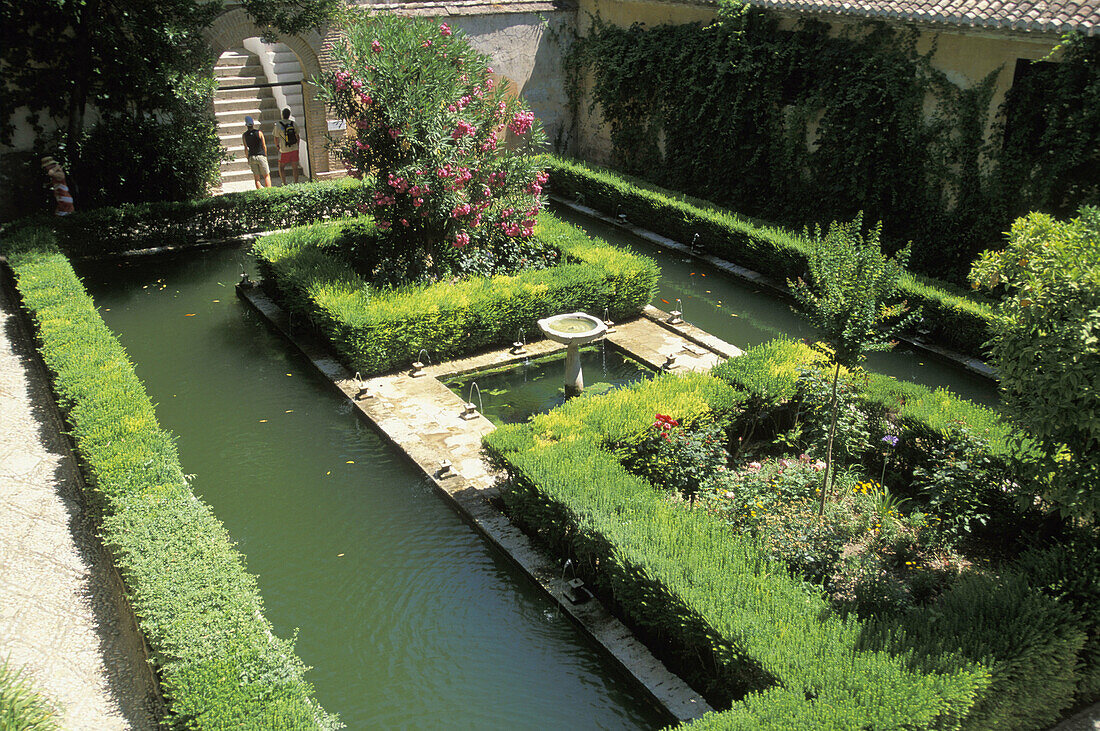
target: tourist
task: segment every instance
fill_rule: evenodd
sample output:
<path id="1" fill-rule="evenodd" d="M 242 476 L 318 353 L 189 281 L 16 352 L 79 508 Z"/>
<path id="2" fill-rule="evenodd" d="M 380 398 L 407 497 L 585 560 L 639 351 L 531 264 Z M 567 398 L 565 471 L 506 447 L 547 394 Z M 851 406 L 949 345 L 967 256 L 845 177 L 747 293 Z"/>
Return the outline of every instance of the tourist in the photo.
<path id="1" fill-rule="evenodd" d="M 55 216 L 63 216 L 71 214 L 75 211 L 73 198 L 67 183 L 65 172 L 57 161 L 50 156 L 42 157 L 42 168 L 50 178 L 56 203 Z"/>
<path id="2" fill-rule="evenodd" d="M 249 166 L 253 174 L 256 188 L 271 187 L 270 173 L 267 152 L 266 141 L 262 132 L 254 128 L 254 119 L 250 116 L 245 116 L 245 123 L 247 128 L 242 137 L 245 147 Z"/>
<path id="3" fill-rule="evenodd" d="M 279 154 L 278 171 L 281 185 L 285 185 L 284 166 L 289 163 L 293 170 L 293 182 L 298 184 L 299 174 L 299 152 L 300 134 L 291 115 L 291 109 L 286 107 L 282 111 L 282 119 L 276 122 L 274 129 Z"/>

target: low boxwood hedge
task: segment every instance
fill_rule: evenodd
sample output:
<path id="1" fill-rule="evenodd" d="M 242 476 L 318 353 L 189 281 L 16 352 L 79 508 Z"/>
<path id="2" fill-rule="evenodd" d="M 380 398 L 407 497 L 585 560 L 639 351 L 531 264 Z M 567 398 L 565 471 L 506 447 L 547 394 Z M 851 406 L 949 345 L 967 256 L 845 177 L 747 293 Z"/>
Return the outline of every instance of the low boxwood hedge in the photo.
<path id="1" fill-rule="evenodd" d="M 161 202 L 91 209 L 63 217 L 42 217 L 23 220 L 9 225 L 10 234 L 27 227 L 48 227 L 56 231 L 58 246 L 69 256 L 93 256 L 166 246 L 187 246 L 201 239 L 217 239 L 237 236 L 246 233 L 275 230 L 354 214 L 367 199 L 366 186 L 351 178 L 231 193 L 191 201 Z"/>
<path id="2" fill-rule="evenodd" d="M 541 338 L 535 320 L 563 312 L 580 311 L 602 314 L 605 308 L 615 321 L 635 316 L 649 302 L 660 273 L 654 261 L 592 240 L 575 228 L 543 212 L 534 234 L 561 250 L 563 263 L 547 269 L 526 271 L 514 276 L 472 277 L 461 281 L 383 290 L 373 288 L 333 250 L 345 222 L 320 223 L 261 238 L 253 247 L 265 284 L 289 311 L 307 319 L 327 337 L 347 367 L 365 374 L 378 374 L 409 366 L 425 349 L 434 363 L 491 346 L 512 343 L 521 330 L 529 341 Z"/>
<path id="3" fill-rule="evenodd" d="M 173 727 L 204 729 L 333 728 L 336 722 L 312 699 L 312 686 L 302 677 L 306 669 L 288 641 L 274 637 L 255 582 L 219 520 L 191 491 L 179 463 L 173 437 L 159 427 L 152 404 L 120 343 L 106 326 L 65 256 L 56 249 L 52 230 L 34 229 L 6 242 L 6 249 L 22 300 L 35 325 L 41 351 L 84 468 L 89 503 L 98 522 L 102 539 L 123 579 L 129 601 L 151 649 L 151 659 L 161 683 Z"/>
<path id="4" fill-rule="evenodd" d="M 675 415 L 688 425 L 735 424 L 762 401 L 776 405 L 795 396 L 798 366 L 813 359 L 805 344 L 781 341 L 758 346 L 709 374 L 667 375 L 602 396 L 578 399 L 522 425 L 507 425 L 484 437 L 490 459 L 511 475 L 502 497 L 513 518 L 560 555 L 571 557 L 586 580 L 667 662 L 720 707 L 732 701 L 729 710 L 710 714 L 693 725 L 709 729 L 803 728 L 840 729 L 877 728 L 948 729 L 1035 728 L 1054 721 L 1075 700 L 1088 700 L 1095 676 L 1095 622 L 1085 616 L 1096 593 L 1088 587 L 1095 570 L 1077 570 L 1069 584 L 1059 562 L 1042 553 L 1027 561 L 1006 566 L 998 577 L 978 575 L 957 582 L 939 601 L 907 611 L 898 620 L 865 622 L 837 616 L 816 589 L 764 557 L 756 545 L 704 510 L 685 510 L 624 466 L 623 461 L 651 427 L 655 412 Z M 927 435 L 967 419 L 986 436 L 992 454 L 1003 457 L 1007 428 L 995 414 L 945 394 L 892 382 L 869 385 L 863 399 L 889 402 L 918 446 Z"/>
<path id="5" fill-rule="evenodd" d="M 619 212 L 648 229 L 681 242 L 694 242 L 710 253 L 778 280 L 796 279 L 806 271 L 809 245 L 805 239 L 781 228 L 762 224 L 704 201 L 670 191 L 596 166 L 546 155 L 541 162 L 550 176 L 549 185 L 552 191 L 564 197 L 582 201 L 585 205 L 610 213 Z M 989 339 L 988 325 L 995 312 L 992 305 L 946 283 L 912 274 L 904 274 L 900 283 L 901 296 L 908 298 L 912 306 L 923 308 L 925 322 L 931 329 L 928 337 L 966 354 L 981 358 L 984 354 L 983 343 Z"/>

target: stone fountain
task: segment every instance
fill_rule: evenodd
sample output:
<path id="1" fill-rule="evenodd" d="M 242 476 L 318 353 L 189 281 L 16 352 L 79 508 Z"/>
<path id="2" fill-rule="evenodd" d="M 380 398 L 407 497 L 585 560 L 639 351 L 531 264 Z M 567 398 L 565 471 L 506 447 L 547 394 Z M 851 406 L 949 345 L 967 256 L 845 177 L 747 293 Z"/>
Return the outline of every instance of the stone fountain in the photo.
<path id="1" fill-rule="evenodd" d="M 577 312 L 549 317 L 538 321 L 538 326 L 548 339 L 567 345 L 565 369 L 565 390 L 567 395 L 577 395 L 583 391 L 584 385 L 579 350 L 580 345 L 587 344 L 605 335 L 607 327 L 602 320 L 584 313 Z"/>

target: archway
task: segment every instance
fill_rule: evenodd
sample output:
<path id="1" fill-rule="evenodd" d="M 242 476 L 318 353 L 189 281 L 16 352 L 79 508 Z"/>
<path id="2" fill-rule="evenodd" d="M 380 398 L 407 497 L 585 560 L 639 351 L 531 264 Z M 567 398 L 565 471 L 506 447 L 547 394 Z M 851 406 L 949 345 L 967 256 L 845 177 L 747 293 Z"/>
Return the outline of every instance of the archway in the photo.
<path id="1" fill-rule="evenodd" d="M 272 137 L 274 125 L 284 107 L 290 107 L 302 139 L 300 147 L 301 169 L 307 176 L 327 172 L 329 165 L 324 149 L 325 109 L 315 98 L 315 90 L 307 81 L 322 70 L 317 59 L 322 37 L 316 33 L 282 38 L 277 44 L 266 44 L 260 39 L 261 31 L 241 8 L 219 15 L 207 33 L 212 51 L 211 64 L 220 84 L 215 99 L 215 111 L 221 143 L 233 154 L 233 161 L 222 166 L 223 191 L 252 188 L 252 175 L 248 168 L 241 138 L 245 128 L 244 116 L 252 116 L 268 140 L 273 183 L 278 185 L 277 155 Z"/>

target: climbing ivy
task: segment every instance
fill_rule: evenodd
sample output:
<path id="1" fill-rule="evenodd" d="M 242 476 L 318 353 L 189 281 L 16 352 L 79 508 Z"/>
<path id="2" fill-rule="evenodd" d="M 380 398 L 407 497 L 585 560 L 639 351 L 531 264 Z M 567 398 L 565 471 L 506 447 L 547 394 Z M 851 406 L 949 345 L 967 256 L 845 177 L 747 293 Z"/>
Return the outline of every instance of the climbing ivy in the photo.
<path id="1" fill-rule="evenodd" d="M 754 215 L 794 225 L 853 218 L 862 209 L 868 220 L 884 220 L 884 239 L 893 249 L 912 239 L 914 268 L 961 282 L 975 254 L 998 240 L 1019 208 L 1041 207 L 1058 198 L 1071 205 L 1097 198 L 1096 139 L 1100 129 L 1100 64 L 1096 64 L 1097 42 L 1067 43 L 1066 63 L 1056 65 L 1056 86 L 1035 73 L 1031 98 L 1015 105 L 1020 111 L 1012 125 L 994 124 L 994 141 L 987 143 L 988 111 L 997 72 L 969 88 L 959 88 L 931 64 L 936 48 L 917 52 L 917 30 L 871 22 L 843 26 L 838 33 L 820 20 L 804 19 L 793 29 L 781 28 L 777 14 L 732 0 L 724 0 L 715 23 L 620 28 L 593 17 L 590 32 L 572 45 L 565 61 L 574 103 L 583 96 L 585 82 L 590 80 L 590 111 L 599 108 L 609 129 L 614 164 L 626 171 Z M 1074 103 L 1045 123 L 1051 109 L 1069 97 Z"/>

